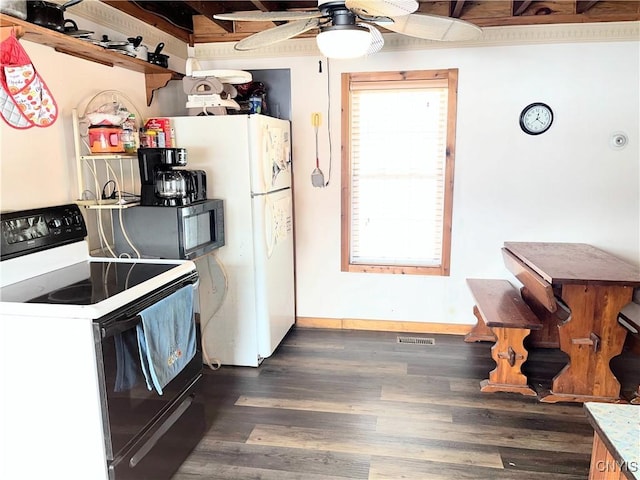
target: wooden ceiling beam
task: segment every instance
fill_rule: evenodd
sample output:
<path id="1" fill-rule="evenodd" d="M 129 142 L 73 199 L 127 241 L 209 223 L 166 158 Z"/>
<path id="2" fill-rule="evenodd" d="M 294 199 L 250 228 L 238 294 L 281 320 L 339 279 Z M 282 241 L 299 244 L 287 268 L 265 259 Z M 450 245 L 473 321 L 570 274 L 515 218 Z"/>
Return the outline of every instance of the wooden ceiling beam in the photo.
<path id="1" fill-rule="evenodd" d="M 599 3 L 599 0 L 594 0 L 590 1 L 576 1 L 576 13 L 579 14 L 585 13 L 598 3 Z"/>
<path id="2" fill-rule="evenodd" d="M 194 43 L 207 43 L 230 42 L 236 42 L 248 37 L 248 36 L 252 34 L 247 33 L 221 34 L 215 34 L 205 33 L 199 34 L 194 35 Z M 295 38 L 312 38 L 316 36 L 318 32 L 312 31 L 295 36 Z"/>
<path id="3" fill-rule="evenodd" d="M 129 1 L 115 0 L 101 0 L 102 2 L 146 23 L 189 44 L 191 32 L 179 27 L 159 16 L 140 7 L 134 3 Z M 132 36 L 135 36 L 135 32 L 132 32 Z"/>
<path id="4" fill-rule="evenodd" d="M 290 5 L 288 4 L 289 2 L 266 1 L 256 0 L 250 0 L 253 5 L 259 10 L 265 12 L 270 12 L 285 11 L 289 10 Z M 283 21 L 272 22 L 276 25 L 281 25 L 287 22 Z"/>
<path id="5" fill-rule="evenodd" d="M 518 16 L 522 15 L 533 2 L 534 1 L 527 0 L 529 1 L 513 1 L 512 15 L 514 16 Z"/>
<path id="6" fill-rule="evenodd" d="M 586 18 L 584 15 L 568 14 L 529 15 L 513 17 L 490 17 L 469 19 L 467 20 L 480 27 L 501 26 L 532 25 L 570 23 L 618 22 L 635 21 L 640 21 L 640 13 L 619 13 L 621 14 L 592 15 Z"/>
<path id="7" fill-rule="evenodd" d="M 186 0 L 183 2 L 192 8 L 201 15 L 211 22 L 217 25 L 228 33 L 233 33 L 235 30 L 234 22 L 227 20 L 219 20 L 212 17 L 216 14 L 227 13 L 222 3 L 210 1 L 190 1 Z"/>
<path id="8" fill-rule="evenodd" d="M 269 1 L 261 0 L 250 0 L 255 6 L 259 10 L 272 12 L 277 11 L 305 11 L 317 9 L 318 4 L 318 0 L 297 0 L 293 1 L 285 0 L 274 1 L 274 0 Z"/>
<path id="9" fill-rule="evenodd" d="M 459 18 L 461 17 L 463 8 L 465 3 L 466 3 L 465 0 L 455 0 L 450 2 L 449 13 L 450 11 L 449 16 L 455 18 Z"/>
<path id="10" fill-rule="evenodd" d="M 265 5 L 265 2 L 258 0 L 251 0 L 251 3 L 259 10 L 264 12 L 268 12 L 269 11 L 269 7 Z"/>
<path id="11" fill-rule="evenodd" d="M 212 16 L 215 14 L 227 13 L 222 3 L 220 2 L 207 1 L 203 1 L 185 0 L 183 3 L 189 6 L 194 10 L 200 14 L 207 16 Z"/>

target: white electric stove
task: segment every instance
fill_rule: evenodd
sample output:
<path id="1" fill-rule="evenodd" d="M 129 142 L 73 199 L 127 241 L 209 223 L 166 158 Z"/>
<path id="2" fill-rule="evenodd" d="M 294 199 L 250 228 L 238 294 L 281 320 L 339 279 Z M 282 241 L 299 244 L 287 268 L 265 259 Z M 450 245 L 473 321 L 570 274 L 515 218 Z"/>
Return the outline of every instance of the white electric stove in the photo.
<path id="1" fill-rule="evenodd" d="M 148 389 L 142 374 L 135 334 L 141 311 L 186 286 L 197 287 L 198 277 L 194 262 L 178 260 L 91 258 L 86 240 L 87 231 L 82 214 L 76 205 L 70 204 L 1 214 L 0 311 L 0 340 L 2 359 L 0 382 L 3 386 L 2 430 L 4 438 L 4 478 L 82 478 L 118 480 L 146 478 L 169 479 L 202 436 L 205 426 L 198 388 L 202 373 L 202 360 L 200 351 L 164 389 L 162 395 Z"/>

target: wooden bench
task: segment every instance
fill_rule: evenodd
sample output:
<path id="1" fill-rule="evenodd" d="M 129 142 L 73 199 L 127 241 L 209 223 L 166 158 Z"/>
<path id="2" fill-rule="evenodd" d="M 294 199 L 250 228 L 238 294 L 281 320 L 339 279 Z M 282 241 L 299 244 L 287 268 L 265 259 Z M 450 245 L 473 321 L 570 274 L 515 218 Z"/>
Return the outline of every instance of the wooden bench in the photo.
<path id="1" fill-rule="evenodd" d="M 640 304 L 633 302 L 629 302 L 620 312 L 618 316 L 618 322 L 630 332 L 634 336 L 640 337 Z"/>
<path id="2" fill-rule="evenodd" d="M 503 259 L 506 267 L 531 293 L 551 314 L 557 310 L 557 304 L 552 285 L 545 280 L 537 273 L 524 263 L 506 248 L 502 248 Z"/>
<path id="3" fill-rule="evenodd" d="M 532 332 L 528 340 L 529 344 L 541 348 L 559 348 L 559 341 L 558 324 L 567 317 L 566 312 L 566 307 L 556 295 L 552 285 L 505 247 L 501 249 L 505 266 L 523 286 L 520 291 L 524 301 L 534 312 L 542 322 L 543 328 Z"/>
<path id="4" fill-rule="evenodd" d="M 498 279 L 467 279 L 467 283 L 475 300 L 474 313 L 479 322 L 487 326 L 496 338 L 495 343 L 491 350 L 492 357 L 496 363 L 496 368 L 489 373 L 489 379 L 481 381 L 481 392 L 511 392 L 534 396 L 538 394 L 529 386 L 527 378 L 521 371 L 522 364 L 527 360 L 528 352 L 524 346 L 524 340 L 532 330 L 542 329 L 542 323 L 524 302 L 520 296 L 519 291 L 506 280 Z"/>
<path id="5" fill-rule="evenodd" d="M 618 323 L 628 330 L 632 337 L 629 341 L 629 343 L 633 352 L 639 353 L 640 337 L 640 304 L 633 301 L 626 305 L 620 312 L 618 316 Z M 640 404 L 640 384 L 634 393 L 630 403 L 635 404 Z"/>

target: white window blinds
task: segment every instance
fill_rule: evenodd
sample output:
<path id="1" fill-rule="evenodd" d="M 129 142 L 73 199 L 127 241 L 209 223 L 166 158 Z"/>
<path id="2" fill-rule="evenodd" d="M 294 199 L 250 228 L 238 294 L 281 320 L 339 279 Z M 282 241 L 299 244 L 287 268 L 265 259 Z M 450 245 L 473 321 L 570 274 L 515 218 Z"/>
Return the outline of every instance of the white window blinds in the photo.
<path id="1" fill-rule="evenodd" d="M 431 87 L 426 81 L 406 88 L 393 88 L 382 83 L 362 86 L 351 91 L 351 146 L 351 226 L 349 264 L 437 266 L 442 264 L 443 229 L 447 135 L 447 106 L 448 92 L 441 82 L 434 82 Z"/>

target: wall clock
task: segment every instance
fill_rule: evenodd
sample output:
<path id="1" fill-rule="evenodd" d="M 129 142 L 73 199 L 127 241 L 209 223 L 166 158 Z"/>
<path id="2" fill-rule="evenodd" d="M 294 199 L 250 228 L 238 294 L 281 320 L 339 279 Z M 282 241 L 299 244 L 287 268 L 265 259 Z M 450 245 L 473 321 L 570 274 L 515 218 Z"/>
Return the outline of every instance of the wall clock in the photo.
<path id="1" fill-rule="evenodd" d="M 525 107 L 520 114 L 520 126 L 524 132 L 530 135 L 538 135 L 547 131 L 553 123 L 553 111 L 546 103 L 536 102 Z"/>

